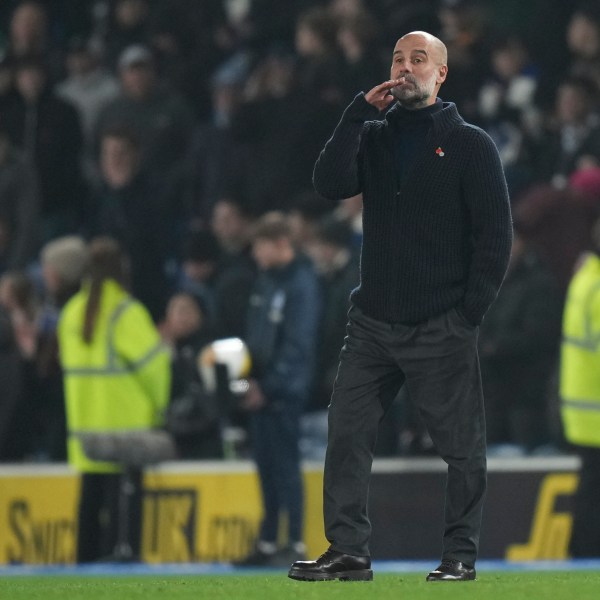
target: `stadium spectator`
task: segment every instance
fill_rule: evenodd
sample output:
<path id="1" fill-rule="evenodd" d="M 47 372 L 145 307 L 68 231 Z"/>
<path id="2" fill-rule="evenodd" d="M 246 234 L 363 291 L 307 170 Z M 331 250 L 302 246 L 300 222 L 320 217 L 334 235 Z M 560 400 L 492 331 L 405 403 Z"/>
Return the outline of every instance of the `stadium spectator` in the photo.
<path id="1" fill-rule="evenodd" d="M 181 269 L 176 287 L 180 291 L 190 293 L 203 304 L 203 318 L 207 324 L 215 321 L 216 317 L 215 280 L 218 266 L 221 255 L 220 247 L 214 234 L 208 230 L 199 230 L 190 233 L 184 243 Z"/>
<path id="2" fill-rule="evenodd" d="M 8 133 L 0 120 L 0 272 L 7 270 L 23 269 L 34 259 L 39 235 L 39 194 L 35 174 L 30 166 L 12 145 Z"/>
<path id="3" fill-rule="evenodd" d="M 530 160 L 533 166 L 535 178 L 539 181 L 547 181 L 558 187 L 565 187 L 570 174 L 582 166 L 592 164 L 600 165 L 600 117 L 598 113 L 598 90 L 590 79 L 570 77 L 562 81 L 557 90 L 554 115 L 552 120 L 548 121 L 539 139 L 535 140 L 528 150 Z"/>
<path id="4" fill-rule="evenodd" d="M 135 132 L 140 141 L 144 166 L 151 170 L 160 170 L 165 171 L 176 168 L 177 164 L 186 156 L 191 134 L 195 124 L 195 118 L 190 108 L 183 98 L 165 86 L 159 77 L 152 53 L 145 45 L 131 45 L 124 49 L 119 57 L 118 71 L 122 89 L 121 94 L 104 108 L 98 117 L 96 139 L 100 138 L 104 130 L 108 128 L 127 126 Z"/>
<path id="5" fill-rule="evenodd" d="M 299 453 L 300 417 L 308 399 L 313 381 L 317 333 L 321 309 L 318 282 L 310 263 L 296 255 L 285 215 L 270 213 L 260 218 L 254 229 L 252 251 L 261 272 L 252 289 L 245 337 L 252 359 L 252 369 L 249 388 L 242 401 L 242 408 L 250 413 L 253 453 L 258 470 L 262 493 L 263 515 L 255 550 L 241 564 L 260 566 L 282 566 L 304 556 L 303 529 L 303 488 Z M 281 515 L 286 513 L 288 522 L 287 543 L 282 549 L 278 546 Z"/>
<path id="6" fill-rule="evenodd" d="M 246 74 L 250 62 L 245 55 L 238 55 L 216 70 L 211 80 L 211 111 L 207 119 L 198 125 L 193 135 L 187 162 L 187 186 L 185 199 L 191 220 L 203 226 L 209 222 L 215 202 L 221 197 L 232 193 L 239 170 L 239 163 L 244 160 L 243 149 L 233 142 L 231 128 L 241 103 Z"/>
<path id="7" fill-rule="evenodd" d="M 100 59 L 99 50 L 91 46 L 89 41 L 79 37 L 72 39 L 69 43 L 65 59 L 67 77 L 55 87 L 57 95 L 72 104 L 78 110 L 85 143 L 85 157 L 88 164 L 92 159 L 94 152 L 94 134 L 98 117 L 103 108 L 119 94 L 120 87 L 114 75 L 104 68 Z M 86 175 L 91 176 L 91 165 L 87 164 Z"/>
<path id="8" fill-rule="evenodd" d="M 308 10 L 300 15 L 296 23 L 295 46 L 299 59 L 299 72 L 297 76 L 304 91 L 319 98 L 326 103 L 331 103 L 338 106 L 344 100 L 343 87 L 343 63 L 341 53 L 337 44 L 338 22 L 329 10 L 317 7 Z"/>
<path id="9" fill-rule="evenodd" d="M 170 297 L 167 307 L 165 320 L 161 327 L 163 338 L 171 349 L 172 382 L 170 396 L 170 418 L 167 425 L 174 436 L 180 459 L 212 459 L 223 458 L 223 446 L 221 432 L 220 413 L 216 398 L 205 390 L 198 371 L 198 354 L 213 339 L 205 317 L 206 309 L 201 298 L 189 292 L 179 292 Z"/>
<path id="10" fill-rule="evenodd" d="M 62 372 L 59 361 L 58 344 L 56 331 L 60 311 L 71 297 L 79 291 L 81 282 L 88 265 L 88 249 L 83 239 L 78 236 L 66 236 L 49 241 L 40 251 L 40 260 L 44 285 L 44 291 L 37 321 L 37 331 L 32 380 L 28 382 L 34 413 L 32 427 L 35 436 L 34 453 L 37 460 L 61 462 L 66 461 L 66 419 Z"/>
<path id="11" fill-rule="evenodd" d="M 211 223 L 211 228 L 220 245 L 221 255 L 215 280 L 216 317 L 215 324 L 215 337 L 242 337 L 246 330 L 246 315 L 252 286 L 256 277 L 256 266 L 252 257 L 250 244 L 253 219 L 245 207 L 234 198 L 222 198 L 214 206 Z"/>
<path id="12" fill-rule="evenodd" d="M 333 205 L 313 191 L 307 191 L 299 194 L 291 200 L 289 209 L 287 213 L 293 242 L 298 250 L 306 253 L 314 241 L 319 226 L 319 222 L 327 215 L 331 213 Z"/>
<path id="13" fill-rule="evenodd" d="M 0 278 L 0 304 L 9 314 L 15 335 L 15 338 L 21 357 L 28 362 L 34 356 L 37 330 L 37 321 L 39 310 L 39 302 L 32 279 L 25 273 L 21 271 L 5 272 Z"/>
<path id="14" fill-rule="evenodd" d="M 190 104 L 198 118 L 204 120 L 210 116 L 210 82 L 213 75 L 223 57 L 217 48 L 215 31 L 223 24 L 224 17 L 222 3 L 214 0 L 201 2 L 194 0 L 171 0 L 167 3 L 156 3 L 151 14 L 148 39 L 156 59 L 158 70 L 170 86 L 184 96 Z"/>
<path id="15" fill-rule="evenodd" d="M 0 462 L 15 462 L 20 461 L 27 457 L 30 426 L 29 416 L 23 408 L 23 379 L 24 375 L 21 362 L 21 358 L 16 344 L 10 316 L 5 308 L 0 303 L 0 375 L 2 379 L 2 393 L 0 397 Z"/>
<path id="16" fill-rule="evenodd" d="M 477 120 L 477 104 L 480 84 L 486 79 L 489 72 L 490 63 L 489 56 L 489 46 L 488 23 L 485 6 L 476 2 L 444 2 L 439 4 L 437 13 L 441 26 L 440 37 L 448 48 L 449 71 L 453 74 L 445 84 L 444 98 L 457 104 L 467 119 Z"/>
<path id="17" fill-rule="evenodd" d="M 559 348 L 563 294 L 554 275 L 539 257 L 530 243 L 515 234 L 511 259 L 505 280 L 496 300 L 490 308 L 480 329 L 479 345 L 483 385 L 486 407 L 487 441 L 491 451 L 505 451 L 509 448 L 517 454 L 529 453 L 557 441 L 552 438 L 551 416 L 555 411 L 548 403 L 551 396 L 549 385 L 556 367 Z"/>
<path id="18" fill-rule="evenodd" d="M 108 21 L 108 26 L 104 34 L 103 47 L 107 62 L 112 71 L 117 69 L 119 60 L 124 50 L 133 45 L 146 44 L 148 39 L 150 19 L 150 6 L 148 0 L 117 0 L 111 4 L 111 10 Z"/>
<path id="19" fill-rule="evenodd" d="M 75 231 L 81 225 L 82 201 L 84 193 L 80 164 L 83 141 L 79 118 L 76 110 L 72 105 L 57 97 L 48 79 L 48 73 L 44 64 L 37 59 L 24 59 L 15 65 L 15 85 L 20 97 L 2 117 L 16 147 L 20 149 L 35 168 L 38 176 L 40 195 L 40 211 L 43 241 L 47 241 L 56 236 Z"/>
<path id="20" fill-rule="evenodd" d="M 323 460 L 327 441 L 327 411 L 338 367 L 340 349 L 343 345 L 346 332 L 347 314 L 350 307 L 350 293 L 359 284 L 359 269 L 357 257 L 352 248 L 352 231 L 347 224 L 330 216 L 321 219 L 317 224 L 314 238 L 305 249 L 312 260 L 319 277 L 323 299 L 323 310 L 319 328 L 317 359 L 318 368 L 313 389 L 302 420 L 302 436 L 301 444 L 303 456 Z"/>
<path id="21" fill-rule="evenodd" d="M 320 89 L 303 87 L 301 67 L 299 72 L 291 56 L 269 53 L 251 72 L 244 93 L 244 101 L 236 112 L 232 127 L 233 142 L 241 147 L 242 160 L 233 176 L 235 181 L 233 192 L 248 203 L 259 214 L 277 207 L 283 209 L 287 200 L 300 192 L 308 189 L 313 166 L 310 158 L 317 154 L 319 145 L 325 141 L 328 131 L 334 122 L 331 101 L 322 99 Z M 313 83 L 321 86 L 321 81 Z"/>
<path id="22" fill-rule="evenodd" d="M 504 167 L 512 166 L 519 160 L 522 138 L 521 129 L 536 126 L 538 118 L 533 102 L 537 84 L 538 70 L 531 60 L 523 40 L 515 37 L 510 37 L 497 41 L 491 48 L 491 59 L 492 75 L 479 89 L 478 110 L 484 128 L 488 131 L 498 147 Z"/>
<path id="23" fill-rule="evenodd" d="M 362 90 L 371 89 L 376 82 L 383 80 L 386 74 L 386 68 L 377 39 L 377 23 L 369 13 L 358 13 L 351 16 L 346 16 L 340 20 L 337 32 L 337 40 L 343 55 L 344 64 L 343 79 L 344 101 L 350 101 L 355 94 L 357 89 Z"/>
<path id="24" fill-rule="evenodd" d="M 514 221 L 523 238 L 534 247 L 541 259 L 551 270 L 558 283 L 563 295 L 572 276 L 575 265 L 580 255 L 591 247 L 590 237 L 592 221 L 588 202 L 582 199 L 580 194 L 569 188 L 557 189 L 547 183 L 527 189 L 514 208 Z"/>
<path id="25" fill-rule="evenodd" d="M 15 62 L 26 61 L 43 61 L 48 67 L 49 76 L 51 81 L 56 81 L 62 72 L 62 59 L 61 54 L 56 45 L 52 43 L 50 35 L 48 8 L 45 3 L 37 0 L 24 0 L 17 3 L 10 19 L 6 51 L 7 55 Z"/>
<path id="26" fill-rule="evenodd" d="M 600 90 L 600 7 L 596 1 L 587 1 L 580 4 L 576 9 L 567 26 L 567 42 L 572 55 L 572 59 L 570 71 L 572 75 L 591 78 L 595 83 L 596 88 Z"/>
<path id="27" fill-rule="evenodd" d="M 167 297 L 169 293 L 165 269 L 168 254 L 167 235 L 169 231 L 165 216 L 167 212 L 164 188 L 169 185 L 165 174 L 161 173 L 156 177 L 144 170 L 142 163 L 142 149 L 134 132 L 124 126 L 104 130 L 100 144 L 100 163 L 101 183 L 93 195 L 88 215 L 88 233 L 93 236 L 100 235 L 109 235 L 122 243 L 131 260 L 131 273 L 132 293 L 148 308 L 155 319 L 159 319 L 163 314 Z"/>
<path id="28" fill-rule="evenodd" d="M 11 109 L 12 105 L 18 101 L 18 95 L 14 87 L 13 61 L 4 53 L 0 53 L 0 118 L 4 119 L 4 115 Z"/>
<path id="29" fill-rule="evenodd" d="M 38 309 L 32 280 L 22 271 L 5 272 L 0 278 L 0 314 L 2 318 L 3 351 L 4 367 L 13 367 L 15 372 L 11 375 L 7 373 L 7 397 L 2 406 L 10 428 L 5 430 L 8 439 L 2 443 L 5 460 L 31 460 L 34 443 L 34 433 L 32 427 L 34 416 L 29 383 L 32 379 L 32 359 L 35 349 L 36 323 Z"/>

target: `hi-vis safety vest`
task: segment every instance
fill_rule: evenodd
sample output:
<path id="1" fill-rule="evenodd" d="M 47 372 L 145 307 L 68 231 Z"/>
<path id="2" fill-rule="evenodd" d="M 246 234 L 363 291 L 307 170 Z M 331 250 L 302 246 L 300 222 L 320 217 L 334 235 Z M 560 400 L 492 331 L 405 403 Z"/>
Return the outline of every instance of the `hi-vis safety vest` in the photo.
<path id="1" fill-rule="evenodd" d="M 58 328 L 61 367 L 63 368 L 68 432 L 68 458 L 71 465 L 82 472 L 115 472 L 120 469 L 115 464 L 93 461 L 85 456 L 77 433 L 102 433 L 153 428 L 161 425 L 164 411 L 168 403 L 171 377 L 169 352 L 163 344 L 147 310 L 138 302 L 129 296 L 117 282 L 108 280 L 103 283 L 100 303 L 91 342 L 87 345 L 82 336 L 85 311 L 90 287 L 85 285 L 66 305 L 61 313 Z"/>
<path id="2" fill-rule="evenodd" d="M 600 447 L 600 257 L 591 254 L 573 278 L 568 291 L 563 320 L 563 338 L 561 354 L 561 375 L 560 379 L 561 411 L 567 441 L 578 445 Z"/>

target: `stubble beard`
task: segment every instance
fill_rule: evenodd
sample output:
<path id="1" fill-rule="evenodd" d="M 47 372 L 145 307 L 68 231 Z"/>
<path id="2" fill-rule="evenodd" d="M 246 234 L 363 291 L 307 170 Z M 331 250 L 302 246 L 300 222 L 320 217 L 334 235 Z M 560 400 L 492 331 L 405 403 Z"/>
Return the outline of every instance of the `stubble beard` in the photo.
<path id="1" fill-rule="evenodd" d="M 397 86 L 391 89 L 391 93 L 402 106 L 407 109 L 412 110 L 418 109 L 427 106 L 428 101 L 434 93 L 436 84 L 436 74 L 434 73 L 429 82 L 420 85 L 415 79 L 410 76 L 406 77 L 407 82 L 412 83 L 412 86 Z"/>

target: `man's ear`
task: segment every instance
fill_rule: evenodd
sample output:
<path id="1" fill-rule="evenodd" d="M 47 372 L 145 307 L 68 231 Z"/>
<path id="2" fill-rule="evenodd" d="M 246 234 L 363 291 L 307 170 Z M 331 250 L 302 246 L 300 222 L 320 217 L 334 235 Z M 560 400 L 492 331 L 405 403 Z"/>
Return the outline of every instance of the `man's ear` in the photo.
<path id="1" fill-rule="evenodd" d="M 447 65 L 442 65 L 438 67 L 438 74 L 436 80 L 437 83 L 439 84 L 443 83 L 446 79 L 448 71 L 448 69 Z"/>

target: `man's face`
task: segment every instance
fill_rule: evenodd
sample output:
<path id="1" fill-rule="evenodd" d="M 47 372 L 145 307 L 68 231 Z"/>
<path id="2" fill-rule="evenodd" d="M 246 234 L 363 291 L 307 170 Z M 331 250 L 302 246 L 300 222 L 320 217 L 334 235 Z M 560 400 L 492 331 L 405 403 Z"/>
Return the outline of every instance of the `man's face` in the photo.
<path id="1" fill-rule="evenodd" d="M 116 136 L 107 136 L 101 141 L 100 163 L 102 174 L 105 180 L 112 189 L 120 189 L 128 185 L 134 178 L 137 173 L 139 162 L 139 155 L 138 150 L 134 147 L 130 141 Z"/>
<path id="2" fill-rule="evenodd" d="M 214 234 L 221 243 L 226 244 L 232 241 L 237 241 L 243 238 L 246 230 L 246 223 L 244 218 L 234 204 L 222 199 L 216 203 L 213 209 L 211 227 Z"/>
<path id="3" fill-rule="evenodd" d="M 441 85 L 446 78 L 447 68 L 439 51 L 426 37 L 418 34 L 409 34 L 398 40 L 394 49 L 391 70 L 391 79 L 399 79 L 404 77 L 405 82 L 391 89 L 392 94 L 405 108 L 418 108 L 433 102 Z"/>
<path id="4" fill-rule="evenodd" d="M 590 111 L 590 104 L 584 91 L 569 83 L 565 83 L 559 87 L 557 95 L 556 110 L 559 120 L 562 125 L 577 124 L 585 121 Z"/>
<path id="5" fill-rule="evenodd" d="M 143 101 L 153 92 L 156 86 L 156 78 L 154 69 L 152 65 L 147 63 L 140 63 L 131 65 L 122 69 L 120 73 L 121 84 L 126 95 L 134 100 Z"/>
<path id="6" fill-rule="evenodd" d="M 281 254 L 283 242 L 280 240 L 274 240 L 262 238 L 256 238 L 252 244 L 252 254 L 260 270 L 268 270 L 277 267 L 281 261 Z"/>

